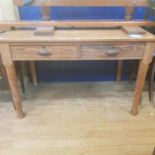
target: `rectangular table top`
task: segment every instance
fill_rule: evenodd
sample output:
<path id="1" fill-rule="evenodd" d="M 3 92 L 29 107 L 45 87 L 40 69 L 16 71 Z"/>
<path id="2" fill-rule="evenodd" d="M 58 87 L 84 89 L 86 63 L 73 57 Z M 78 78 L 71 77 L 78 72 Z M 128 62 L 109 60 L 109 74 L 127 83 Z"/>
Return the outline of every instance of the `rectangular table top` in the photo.
<path id="1" fill-rule="evenodd" d="M 95 42 L 106 41 L 110 42 L 115 41 L 122 41 L 120 42 L 129 41 L 151 41 L 155 41 L 155 35 L 151 34 L 151 33 L 146 31 L 145 35 L 139 36 L 131 36 L 122 31 L 122 29 L 116 29 L 112 30 L 102 29 L 66 29 L 64 30 L 55 30 L 54 35 L 46 36 L 38 36 L 34 35 L 34 30 L 20 30 L 8 31 L 0 35 L 0 43 L 5 42 L 17 43 L 20 42 Z"/>

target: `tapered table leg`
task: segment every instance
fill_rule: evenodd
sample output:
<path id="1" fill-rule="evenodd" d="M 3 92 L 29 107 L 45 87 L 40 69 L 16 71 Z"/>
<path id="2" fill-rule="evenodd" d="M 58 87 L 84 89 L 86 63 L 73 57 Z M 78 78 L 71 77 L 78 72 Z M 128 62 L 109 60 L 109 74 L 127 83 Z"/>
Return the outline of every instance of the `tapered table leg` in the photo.
<path id="1" fill-rule="evenodd" d="M 119 60 L 117 63 L 117 69 L 116 76 L 116 80 L 117 82 L 121 82 L 122 75 L 123 65 L 123 60 Z"/>
<path id="2" fill-rule="evenodd" d="M 36 73 L 35 62 L 31 61 L 29 63 L 30 72 L 33 85 L 36 86 L 38 85 Z"/>
<path id="3" fill-rule="evenodd" d="M 141 96 L 143 89 L 145 80 L 149 65 L 151 63 L 153 55 L 153 52 L 155 48 L 154 49 L 155 45 L 152 43 L 147 43 L 147 44 L 143 58 L 140 63 L 139 67 L 138 72 L 136 83 L 134 94 L 133 105 L 132 103 L 131 114 L 133 115 L 137 115 L 138 113 L 138 107 L 140 103 Z"/>
<path id="4" fill-rule="evenodd" d="M 5 44 L 0 44 L 1 57 L 2 61 L 3 64 L 6 72 L 6 76 L 7 76 L 10 89 L 11 93 L 15 108 L 18 118 L 23 118 L 25 115 L 22 108 L 21 99 L 19 90 L 17 82 L 17 78 L 14 64 L 13 63 L 11 56 L 9 44 L 7 44 L 3 43 Z"/>
<path id="5" fill-rule="evenodd" d="M 154 100 L 153 89 L 154 80 L 155 74 L 155 59 L 154 59 L 151 65 L 150 71 L 151 69 L 150 73 L 149 82 L 149 96 L 150 102 L 154 104 Z"/>

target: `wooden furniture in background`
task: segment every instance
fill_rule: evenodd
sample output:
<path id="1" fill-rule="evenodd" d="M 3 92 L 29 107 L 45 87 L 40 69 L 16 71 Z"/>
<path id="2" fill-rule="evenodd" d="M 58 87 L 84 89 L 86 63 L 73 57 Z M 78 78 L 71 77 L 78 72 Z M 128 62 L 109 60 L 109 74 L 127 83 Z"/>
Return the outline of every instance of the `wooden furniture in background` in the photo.
<path id="1" fill-rule="evenodd" d="M 122 60 L 140 60 L 140 65 L 135 90 L 135 94 L 133 103 L 131 113 L 135 115 L 138 113 L 138 107 L 140 100 L 142 90 L 148 66 L 152 59 L 152 52 L 154 49 L 154 45 L 155 37 L 149 33 L 144 36 L 140 38 L 134 38 L 130 37 L 121 30 L 79 30 L 77 33 L 77 30 L 56 30 L 55 33 L 52 37 L 48 36 L 41 37 L 35 36 L 33 31 L 14 31 L 4 34 L 0 41 L 0 50 L 2 58 L 3 64 L 5 67 L 7 76 L 9 80 L 10 87 L 15 105 L 18 117 L 20 118 L 24 117 L 24 115 L 21 104 L 21 101 L 17 84 L 17 80 L 15 71 L 13 61 L 30 61 L 30 68 L 32 75 L 32 80 L 36 85 L 37 83 L 35 72 L 35 63 L 32 61 L 36 61 L 43 60 L 41 61 L 58 60 L 76 60 L 119 60 L 117 70 L 117 79 L 119 82 L 121 78 L 122 66 Z M 49 7 L 52 6 L 122 6 L 126 7 L 126 13 L 124 21 L 63 21 L 51 21 L 37 22 L 33 21 L 11 22 L 0 22 L 0 28 L 8 27 L 14 29 L 14 28 L 52 26 L 56 28 L 98 28 L 109 27 L 132 26 L 155 26 L 155 22 L 145 21 L 147 20 L 136 21 L 132 21 L 133 8 L 136 6 L 147 6 L 147 0 L 131 0 L 127 3 L 123 0 L 116 1 L 102 0 L 81 0 L 83 1 L 75 0 L 72 1 L 68 0 L 65 1 L 61 0 L 33 0 L 28 4 L 32 5 L 43 6 L 44 21 L 49 19 L 50 10 Z M 14 0 L 14 4 L 18 6 L 25 5 L 23 0 Z"/>
<path id="2" fill-rule="evenodd" d="M 1 61 L 0 59 L 0 65 L 1 63 L 0 68 L 0 79 L 1 81 L 3 79 L 2 68 L 1 64 L 2 66 Z"/>
<path id="3" fill-rule="evenodd" d="M 14 0 L 14 4 L 17 6 L 29 5 L 42 6 L 43 14 L 43 19 L 48 20 L 49 20 L 50 16 L 50 6 L 82 6 L 80 7 L 87 6 L 93 6 L 97 7 L 104 6 L 113 6 L 118 7 L 116 6 L 121 6 L 125 7 L 125 20 L 128 21 L 132 21 L 132 17 L 134 12 L 134 7 L 137 6 L 148 6 L 148 1 L 146 0 L 130 0 L 127 2 L 123 0 L 119 0 L 115 1 L 111 0 L 79 0 L 71 0 L 73 1 L 67 0 L 66 1 L 60 0 L 31 0 L 24 2 L 26 1 L 20 0 Z M 106 25 L 102 23 L 101 25 L 98 25 L 96 22 L 92 24 L 90 21 L 88 24 L 77 25 L 77 23 L 70 23 L 76 27 L 80 27 L 82 26 L 89 27 L 101 27 L 105 26 L 109 27 L 112 26 L 117 26 L 116 23 L 109 23 Z M 118 61 L 117 65 L 116 76 L 116 81 L 120 82 L 121 80 L 122 73 L 123 63 L 122 61 Z M 64 26 L 70 26 L 70 25 L 66 25 L 65 23 L 61 25 Z M 122 25 L 122 23 L 119 23 L 118 26 Z M 140 26 L 140 24 L 136 24 L 139 26 Z M 59 26 L 57 25 L 52 25 L 55 26 Z M 130 24 L 132 23 L 130 22 L 129 22 Z M 68 22 L 66 23 L 68 24 Z"/>
<path id="4" fill-rule="evenodd" d="M 71 0 L 64 0 L 66 1 L 62 0 L 32 0 L 30 4 L 29 2 L 30 5 L 45 6 L 136 6 L 134 5 L 139 6 L 144 6 L 148 5 L 148 1 L 146 0 L 128 0 L 128 2 L 127 2 L 124 0 L 116 0 L 118 1 L 110 0 L 75 0 L 69 1 Z M 14 0 L 14 4 L 18 6 L 22 6 L 26 4 L 24 0 Z"/>
<path id="5" fill-rule="evenodd" d="M 155 149 L 154 147 L 153 154 L 151 155 L 155 155 Z"/>
<path id="6" fill-rule="evenodd" d="M 8 88 L 7 87 L 7 78 L 5 74 L 5 71 L 1 60 L 1 56 L 0 59 L 0 89 Z M 6 31 L 11 30 L 7 28 L 0 28 L 0 34 L 5 32 Z"/>
<path id="7" fill-rule="evenodd" d="M 152 54 L 155 48 L 155 36 L 148 32 L 146 34 L 139 38 L 130 37 L 120 29 L 110 30 L 76 30 L 56 30 L 55 35 L 51 36 L 47 36 L 41 37 L 34 35 L 34 31 L 30 30 L 11 31 L 6 33 L 0 37 L 0 51 L 2 59 L 3 64 L 5 68 L 13 98 L 17 113 L 18 117 L 20 118 L 24 117 L 21 102 L 19 91 L 17 84 L 17 79 L 13 61 L 47 61 L 64 60 L 68 61 L 97 60 L 140 60 L 139 72 L 138 73 L 135 90 L 133 103 L 132 105 L 131 114 L 136 115 L 138 112 L 138 106 L 140 102 L 140 99 L 148 67 L 152 60 Z"/>
<path id="8" fill-rule="evenodd" d="M 18 78 L 20 85 L 20 86 L 22 93 L 25 93 L 26 90 L 24 89 L 26 89 L 25 80 L 24 78 L 26 74 L 25 73 L 25 67 L 26 69 L 25 65 L 26 67 L 25 63 L 21 62 L 23 63 L 18 62 L 20 63 L 16 64 L 15 63 L 15 67 L 16 69 L 18 74 Z M 8 82 L 6 77 L 4 68 L 1 62 L 1 59 L 0 62 L 0 78 L 1 82 L 0 85 L 2 85 L 1 88 L 7 88 L 8 86 Z M 16 30 L 16 27 L 15 26 L 11 27 L 13 26 L 9 26 L 5 27 L 0 27 L 0 34 L 4 33 L 11 30 Z M 34 75 L 31 75 L 32 78 Z"/>
<path id="9" fill-rule="evenodd" d="M 0 80 L 1 82 L 0 83 L 4 85 L 3 86 L 4 88 L 6 84 L 6 80 L 5 73 L 1 59 L 0 57 Z"/>
<path id="10" fill-rule="evenodd" d="M 134 6 L 132 6 L 134 5 L 130 6 L 129 5 L 125 7 L 125 20 L 128 21 L 132 21 L 133 17 L 134 10 Z M 123 68 L 123 61 L 121 60 L 117 62 L 116 78 L 116 81 L 119 82 L 121 81 Z"/>
<path id="11" fill-rule="evenodd" d="M 36 86 L 38 85 L 37 75 L 36 74 L 36 69 L 35 62 L 32 61 L 28 64 L 30 65 L 30 69 L 32 81 L 35 87 Z M 50 7 L 48 6 L 42 6 L 42 17 L 43 21 L 46 21 L 50 20 Z M 54 27 L 49 27 L 52 28 L 53 28 L 52 33 L 53 35 L 54 33 Z"/>
<path id="12" fill-rule="evenodd" d="M 125 20 L 120 21 L 110 20 L 102 20 L 97 21 L 91 20 L 87 21 L 83 20 L 73 21 L 69 20 L 57 21 L 52 20 L 54 21 L 8 21 L 10 22 L 4 21 L 0 21 L 0 28 L 8 27 L 8 28 L 12 27 L 21 28 L 31 28 L 48 26 L 50 27 L 52 26 L 56 28 L 102 28 L 106 27 L 110 28 L 124 26 L 149 26 L 147 27 L 155 26 L 155 22 L 151 21 L 143 20 L 125 21 Z"/>
<path id="13" fill-rule="evenodd" d="M 150 66 L 150 70 L 149 81 L 149 96 L 150 102 L 154 105 L 155 105 L 154 96 L 154 87 L 155 73 L 155 58 L 153 58 L 153 60 Z"/>

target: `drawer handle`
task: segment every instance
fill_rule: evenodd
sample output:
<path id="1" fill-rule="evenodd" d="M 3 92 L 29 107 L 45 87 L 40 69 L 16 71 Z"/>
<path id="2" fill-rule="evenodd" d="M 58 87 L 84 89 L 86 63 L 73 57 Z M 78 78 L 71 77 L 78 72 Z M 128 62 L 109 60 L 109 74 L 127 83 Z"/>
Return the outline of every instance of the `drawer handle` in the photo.
<path id="1" fill-rule="evenodd" d="M 117 49 L 110 49 L 108 50 L 107 50 L 106 54 L 110 56 L 114 56 L 118 54 L 119 52 L 119 50 Z"/>
<path id="2" fill-rule="evenodd" d="M 40 56 L 51 56 L 53 54 L 46 49 L 44 48 L 42 49 L 38 52 L 36 53 Z"/>

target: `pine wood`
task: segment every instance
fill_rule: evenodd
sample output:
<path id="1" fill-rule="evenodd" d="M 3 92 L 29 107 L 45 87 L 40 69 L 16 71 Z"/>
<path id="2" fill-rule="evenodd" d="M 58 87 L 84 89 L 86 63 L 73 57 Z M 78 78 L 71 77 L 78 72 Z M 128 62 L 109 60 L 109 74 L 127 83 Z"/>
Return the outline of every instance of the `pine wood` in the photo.
<path id="1" fill-rule="evenodd" d="M 123 62 L 124 61 L 120 60 L 117 62 L 116 75 L 116 80 L 117 82 L 121 82 L 122 74 L 123 66 Z"/>
<path id="2" fill-rule="evenodd" d="M 45 36 L 54 35 L 55 29 L 54 27 L 38 27 L 37 29 L 36 27 L 34 34 L 40 36 Z"/>
<path id="3" fill-rule="evenodd" d="M 3 63 L 5 67 L 9 81 L 18 117 L 23 117 L 24 115 L 22 110 L 21 101 L 19 94 L 19 90 L 17 86 L 17 82 L 16 75 L 13 63 L 14 60 L 23 61 L 34 61 L 32 60 L 38 61 L 42 60 L 46 61 L 53 60 L 64 60 L 68 61 L 79 60 L 130 60 L 137 59 L 141 60 L 138 77 L 137 78 L 133 103 L 131 111 L 131 114 L 136 115 L 138 112 L 138 106 L 140 102 L 140 99 L 148 67 L 152 59 L 152 54 L 155 48 L 154 41 L 155 43 L 155 36 L 148 32 L 140 38 L 131 37 L 122 31 L 122 29 L 108 30 L 88 30 L 84 29 L 76 30 L 68 29 L 70 30 L 56 30 L 55 35 L 51 36 L 35 36 L 34 31 L 30 30 L 22 30 L 6 32 L 0 36 L 0 49 Z"/>
<path id="4" fill-rule="evenodd" d="M 154 58 L 151 65 L 150 64 L 150 69 L 149 82 L 149 86 L 148 84 L 149 88 L 149 98 L 151 103 L 155 106 L 154 97 L 154 85 L 155 71 L 155 58 Z"/>
<path id="5" fill-rule="evenodd" d="M 1 59 L 0 57 L 0 80 L 2 80 L 4 75 L 3 75 L 2 71 L 3 72 L 2 64 Z"/>
<path id="6" fill-rule="evenodd" d="M 34 85 L 35 86 L 39 85 L 38 84 L 36 72 L 35 66 L 35 62 L 30 62 L 29 64 L 30 70 L 32 81 Z M 50 11 L 50 7 L 48 6 L 42 6 L 42 17 L 43 21 L 47 21 L 50 20 L 51 12 Z M 51 31 L 49 32 L 46 31 L 46 34 L 54 34 L 55 27 L 51 26 L 53 27 L 49 27 L 52 29 L 52 33 Z"/>
<path id="7" fill-rule="evenodd" d="M 23 42 L 25 46 L 26 45 L 38 45 L 41 43 L 43 43 L 44 47 L 46 45 L 50 45 L 51 42 L 55 43 L 55 45 L 61 43 L 66 45 L 70 45 L 71 42 L 72 44 L 72 45 L 78 42 L 84 43 L 91 42 L 97 43 L 102 42 L 109 42 L 113 44 L 113 43 L 118 42 L 125 42 L 123 41 L 132 42 L 137 42 L 154 41 L 154 35 L 146 31 L 146 34 L 143 36 L 139 38 L 131 37 L 129 36 L 120 29 L 109 30 L 103 29 L 93 29 L 95 30 L 89 29 L 76 30 L 74 29 L 69 29 L 67 30 L 57 30 L 55 31 L 55 35 L 51 36 L 35 36 L 33 30 L 24 30 L 10 31 L 5 33 L 0 36 L 0 42 L 9 42 L 14 44 L 15 45 L 22 45 Z"/>
<path id="8" fill-rule="evenodd" d="M 39 85 L 38 84 L 37 80 L 36 71 L 35 62 L 31 61 L 30 60 L 29 64 L 31 76 L 32 82 L 34 85 L 35 86 Z"/>
<path id="9" fill-rule="evenodd" d="M 153 106 L 155 106 L 154 97 L 154 85 L 155 71 L 155 58 L 153 58 L 153 60 L 150 66 L 150 70 L 149 81 L 148 85 L 149 83 L 148 87 L 149 85 L 149 96 L 150 102 L 151 102 Z"/>
<path id="10" fill-rule="evenodd" d="M 43 9 L 44 19 L 47 20 L 49 19 L 49 6 L 125 6 L 126 8 L 126 20 L 131 20 L 133 11 L 133 7 L 138 6 L 147 6 L 147 1 L 145 0 L 131 0 L 127 2 L 123 0 L 114 1 L 104 0 L 105 1 L 97 0 L 81 0 L 83 1 L 75 0 L 72 1 L 68 0 L 52 0 L 48 1 L 44 0 L 32 0 L 31 6 L 32 5 L 43 6 Z M 145 25 L 150 26 L 155 26 L 154 22 L 143 21 L 137 22 L 132 21 L 128 22 L 120 21 L 110 21 L 112 22 L 106 21 L 98 21 L 100 22 L 92 21 L 87 22 L 85 21 L 80 21 L 76 22 L 72 21 L 64 21 L 60 22 L 52 21 L 50 22 L 39 22 L 41 23 L 33 22 L 25 22 L 21 23 L 16 22 L 7 24 L 9 23 L 4 22 L 0 24 L 1 27 L 20 27 L 25 26 L 23 27 L 38 26 L 44 26 L 67 27 L 109 27 L 109 24 L 111 27 L 120 26 L 129 26 L 134 25 L 143 26 Z M 90 54 L 86 52 L 81 50 L 81 46 L 80 44 L 75 46 L 75 48 L 80 49 L 77 54 L 77 56 L 81 56 L 85 59 L 93 59 L 93 57 L 98 59 L 101 58 L 105 57 L 106 59 L 105 55 L 103 56 L 101 52 L 94 53 L 90 56 L 87 55 Z M 80 39 L 80 42 L 93 42 L 92 36 L 84 37 L 83 36 L 81 40 L 81 35 L 78 36 L 75 32 L 76 36 L 75 38 L 70 38 L 67 35 L 67 39 L 65 42 L 69 41 L 72 42 L 78 42 Z M 142 59 L 143 57 L 143 53 L 142 53 L 137 52 L 138 55 L 134 55 L 131 53 L 128 53 L 123 52 L 127 55 L 117 57 L 115 54 L 112 59 L 120 59 L 130 58 L 130 54 L 131 54 L 132 54 L 131 59 L 137 58 Z M 29 61 L 31 55 L 32 56 L 37 58 L 36 59 L 42 60 L 43 58 L 39 59 L 34 52 L 33 50 L 31 53 L 26 54 L 26 56 L 24 56 L 24 60 L 26 57 Z M 64 59 L 64 56 L 57 57 L 57 54 L 52 57 L 51 58 L 51 53 L 49 57 L 49 54 L 48 57 L 44 58 L 46 60 L 54 60 L 53 58 L 59 59 Z M 136 108 L 132 108 L 132 114 L 135 114 L 136 109 L 137 110 L 137 105 L 139 101 L 139 99 L 135 100 L 137 101 L 134 101 L 133 107 L 136 107 Z M 112 38 L 106 39 L 104 37 L 99 39 L 95 41 L 116 41 L 116 38 Z M 61 36 L 62 38 L 58 35 L 59 36 L 53 39 L 49 38 L 48 42 L 53 41 L 58 42 L 64 38 Z M 14 4 L 18 6 L 24 5 L 23 1 L 21 0 L 14 0 Z M 136 41 L 136 39 L 123 38 L 122 38 L 118 41 L 124 41 L 124 39 L 126 39 L 126 41 Z M 45 40 L 36 41 L 32 35 L 30 41 L 35 41 L 35 42 L 46 41 L 46 37 Z M 141 41 L 152 41 L 151 38 L 145 40 L 145 38 L 142 38 L 138 40 Z M 16 58 L 19 59 L 24 55 L 25 51 L 18 57 Z M 13 57 L 17 55 L 17 54 L 16 55 L 17 50 L 13 51 Z M 145 73 L 141 81 L 143 84 L 145 77 Z M 19 37 L 16 41 L 16 39 L 12 42 L 19 42 Z M 139 90 L 141 91 L 137 93 L 139 96 L 141 93 L 142 89 Z M 22 41 L 23 42 L 27 42 L 24 37 Z M 143 69 L 143 65 L 139 65 L 142 67 L 139 68 Z M 88 47 L 86 49 L 90 50 L 90 47 L 86 46 Z M 10 43 L 10 39 L 6 42 Z M 74 57 L 74 59 L 78 59 L 78 57 Z M 96 34 L 92 34 L 95 35 L 99 35 L 97 32 Z M 144 72 L 148 71 L 147 70 L 147 66 L 145 71 Z M 137 89 L 139 85 L 140 84 L 137 84 Z M 60 51 L 56 50 L 56 53 Z M 145 51 L 144 56 L 144 58 L 146 53 Z M 107 60 L 108 58 L 109 60 L 109 54 L 108 56 Z M 100 46 L 98 45 L 97 49 Z M 141 51 L 143 52 L 143 50 L 139 50 Z M 135 89 L 135 95 L 136 91 Z"/>
<path id="11" fill-rule="evenodd" d="M 155 110 L 149 103 L 147 91 L 144 91 L 142 100 L 143 106 L 141 113 L 137 117 L 133 117 L 128 113 L 128 109 L 131 103 L 131 98 L 133 94 L 133 86 L 127 82 L 123 82 L 119 85 L 113 82 L 103 82 L 85 83 L 64 83 L 40 84 L 38 89 L 30 89 L 30 92 L 27 98 L 23 103 L 29 115 L 22 120 L 17 120 L 11 106 L 10 107 L 11 102 L 3 102 L 2 98 L 0 98 L 0 116 L 1 120 L 0 127 L 0 147 L 1 147 L 0 151 L 1 155 L 69 155 L 114 155 L 152 155 L 154 149 L 155 139 Z"/>
<path id="12" fill-rule="evenodd" d="M 15 66 L 17 73 L 18 80 L 20 81 L 20 85 L 23 95 L 26 91 L 25 88 L 26 90 L 25 79 L 25 75 L 26 77 L 25 70 L 25 63 L 23 62 L 19 62 L 15 63 Z"/>
<path id="13" fill-rule="evenodd" d="M 50 20 L 50 7 L 47 6 L 43 6 L 42 9 L 42 18 L 45 22 L 46 21 Z"/>
<path id="14" fill-rule="evenodd" d="M 104 43 L 96 45 L 95 44 L 87 45 L 81 45 L 80 48 L 80 57 L 83 59 L 90 59 L 105 60 L 128 59 L 141 59 L 143 57 L 145 46 L 145 44 L 119 44 L 114 44 L 104 45 Z"/>
<path id="15" fill-rule="evenodd" d="M 24 61 L 31 60 L 80 60 L 93 60 L 95 59 L 100 60 L 104 60 L 123 59 L 140 59 L 143 57 L 145 46 L 145 44 L 123 44 L 117 43 L 119 44 L 114 44 L 104 45 L 104 43 L 100 44 L 75 44 L 75 46 L 69 45 L 63 45 L 59 44 L 51 46 L 24 46 L 13 46 L 11 47 L 12 53 L 12 59 L 17 61 L 20 60 L 26 60 Z M 42 50 L 49 53 L 50 54 L 45 55 L 41 55 L 38 53 Z M 117 52 L 119 53 L 113 54 L 107 53 L 111 51 Z M 78 53 L 78 45 L 79 47 L 79 56 Z"/>
<path id="16" fill-rule="evenodd" d="M 148 43 L 145 50 L 146 50 L 143 58 L 140 63 L 138 71 L 138 74 L 136 83 L 134 95 L 133 106 L 132 104 L 131 114 L 135 115 L 138 114 L 138 106 L 140 103 L 141 93 L 143 89 L 144 84 L 147 72 L 149 65 L 151 62 L 153 57 L 153 53 L 155 48 L 155 44 L 152 42 L 153 43 Z"/>
<path id="17" fill-rule="evenodd" d="M 15 109 L 17 113 L 18 118 L 23 118 L 25 114 L 23 113 L 21 101 L 19 90 L 18 86 L 17 85 L 17 80 L 15 68 L 11 57 L 10 49 L 9 44 L 5 43 L 4 44 L 0 44 L 0 51 L 2 62 L 5 68 L 6 74 L 10 88 Z"/>
<path id="18" fill-rule="evenodd" d="M 32 1 L 31 5 L 44 6 L 146 6 L 148 4 L 147 0 L 128 0 L 128 2 L 127 2 L 124 0 L 116 0 L 118 1 L 110 0 L 71 0 L 73 1 L 69 0 L 32 0 Z M 21 6 L 25 4 L 23 0 L 14 0 L 14 4 L 18 6 Z"/>
<path id="19" fill-rule="evenodd" d="M 135 26 L 137 27 L 133 26 L 126 26 L 122 27 L 123 31 L 129 35 L 135 35 L 133 34 L 140 35 L 144 35 L 146 31 L 140 27 Z"/>
<path id="20" fill-rule="evenodd" d="M 47 60 L 61 60 L 66 59 L 66 60 L 70 59 L 71 60 L 75 58 L 77 58 L 77 47 L 75 46 L 63 46 L 60 44 L 61 45 L 53 46 L 22 46 L 12 47 L 12 59 L 15 60 Z M 44 55 L 39 53 L 43 51 L 43 52 L 47 52 L 50 54 Z"/>
<path id="21" fill-rule="evenodd" d="M 122 73 L 123 67 L 123 61 L 119 60 L 117 63 L 116 74 L 116 80 L 117 82 L 121 82 Z M 132 6 L 127 6 L 125 9 L 125 20 L 127 21 L 131 21 L 133 19 L 134 7 Z M 124 26 L 123 27 L 124 29 Z"/>
<path id="22" fill-rule="evenodd" d="M 134 7 L 135 6 L 127 6 L 125 12 L 125 18 L 127 21 L 131 21 L 133 19 Z"/>
<path id="23" fill-rule="evenodd" d="M 84 27 L 89 28 L 96 27 L 94 28 L 105 27 L 110 27 L 127 26 L 155 26 L 155 22 L 145 20 L 129 21 L 124 20 L 120 21 L 116 20 L 101 20 L 91 21 L 93 20 L 87 21 L 84 20 L 80 21 L 69 21 L 71 20 L 57 21 L 54 20 L 50 21 L 8 21 L 10 22 L 4 21 L 0 21 L 0 28 L 4 28 L 17 27 L 15 28 L 24 27 L 31 27 L 48 26 L 52 26 L 60 28 L 65 27 Z"/>

